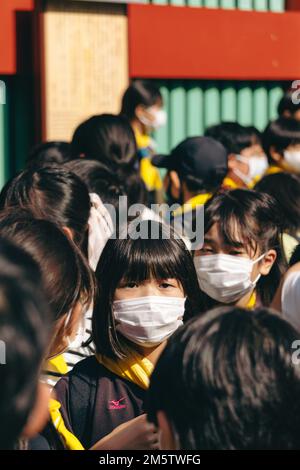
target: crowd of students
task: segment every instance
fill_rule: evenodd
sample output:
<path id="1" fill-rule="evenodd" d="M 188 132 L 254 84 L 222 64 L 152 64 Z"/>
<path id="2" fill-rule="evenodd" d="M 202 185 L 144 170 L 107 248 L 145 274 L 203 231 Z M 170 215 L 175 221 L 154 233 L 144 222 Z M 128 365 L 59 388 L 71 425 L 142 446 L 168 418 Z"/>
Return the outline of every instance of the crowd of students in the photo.
<path id="1" fill-rule="evenodd" d="M 300 436 L 300 105 L 294 104 L 291 92 L 286 92 L 278 106 L 279 118 L 268 125 L 264 132 L 232 122 L 224 122 L 206 129 L 205 136 L 188 137 L 167 155 L 156 154 L 153 131 L 167 121 L 160 90 L 151 82 L 136 80 L 125 91 L 119 116 L 106 114 L 91 117 L 76 128 L 71 142 L 49 142 L 40 144 L 30 152 L 25 169 L 8 181 L 0 195 L 0 448 L 21 450 L 204 449 L 300 449 Z M 188 214 L 194 227 L 200 209 L 204 211 L 202 241 L 195 246 L 182 225 Z M 167 202 L 172 207 L 171 218 L 154 211 L 153 203 Z M 128 217 L 127 208 L 137 204 L 142 210 Z M 122 205 L 127 200 L 126 215 Z"/>

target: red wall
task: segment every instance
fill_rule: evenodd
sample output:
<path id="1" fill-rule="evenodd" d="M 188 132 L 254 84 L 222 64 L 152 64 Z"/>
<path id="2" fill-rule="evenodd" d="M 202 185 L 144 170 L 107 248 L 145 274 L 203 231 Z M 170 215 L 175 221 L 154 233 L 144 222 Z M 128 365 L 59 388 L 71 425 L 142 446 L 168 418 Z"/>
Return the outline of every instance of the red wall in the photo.
<path id="1" fill-rule="evenodd" d="M 275 80 L 292 80 L 300 77 L 300 43 L 299 39 L 300 23 L 300 12 L 278 13 L 167 6 L 143 5 L 128 5 L 129 23 L 129 68 L 131 77 L 200 79 Z"/>

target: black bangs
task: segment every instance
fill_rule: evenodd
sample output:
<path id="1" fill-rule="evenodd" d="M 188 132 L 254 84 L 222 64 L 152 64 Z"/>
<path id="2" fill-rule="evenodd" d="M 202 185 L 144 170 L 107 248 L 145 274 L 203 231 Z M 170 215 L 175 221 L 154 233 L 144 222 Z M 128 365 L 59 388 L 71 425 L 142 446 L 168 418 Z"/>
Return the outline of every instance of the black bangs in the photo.
<path id="1" fill-rule="evenodd" d="M 160 280 L 170 278 L 175 278 L 182 282 L 182 270 L 180 266 L 182 259 L 182 253 L 185 247 L 182 241 L 171 239 L 160 239 L 155 240 L 151 239 L 126 240 L 124 244 L 124 249 L 120 251 L 120 270 L 123 274 L 122 280 L 134 282 L 141 282 L 150 279 L 155 279 Z"/>
<path id="2" fill-rule="evenodd" d="M 156 279 L 177 278 L 183 285 L 184 269 L 184 262 L 187 254 L 184 242 L 180 239 L 176 239 L 173 231 L 170 226 L 165 226 L 159 222 L 151 220 L 146 220 L 135 224 L 129 224 L 128 229 L 129 236 L 125 240 L 120 239 L 116 241 L 115 246 L 116 266 L 119 274 L 117 282 L 121 280 L 133 282 L 141 282 L 150 279 Z"/>
<path id="3" fill-rule="evenodd" d="M 225 244 L 235 247 L 243 247 L 252 250 L 256 253 L 258 246 L 264 244 L 265 240 L 271 239 L 277 235 L 277 229 L 274 229 L 274 224 L 272 220 L 268 223 L 271 215 L 275 218 L 275 211 L 272 211 L 275 201 L 266 195 L 259 195 L 254 191 L 240 189 L 242 190 L 234 190 L 223 194 L 219 194 L 208 203 L 205 213 L 205 233 L 207 233 L 215 223 L 218 223 L 220 232 Z"/>

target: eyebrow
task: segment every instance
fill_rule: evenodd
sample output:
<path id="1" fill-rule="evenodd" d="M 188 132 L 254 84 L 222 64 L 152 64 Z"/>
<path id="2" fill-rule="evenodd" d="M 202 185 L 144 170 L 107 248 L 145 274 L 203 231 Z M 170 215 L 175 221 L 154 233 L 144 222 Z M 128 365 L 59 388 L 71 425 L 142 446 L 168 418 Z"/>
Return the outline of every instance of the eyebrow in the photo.
<path id="1" fill-rule="evenodd" d="M 216 244 L 216 241 L 215 240 L 211 238 L 205 237 L 204 239 L 204 243 L 207 243 Z"/>

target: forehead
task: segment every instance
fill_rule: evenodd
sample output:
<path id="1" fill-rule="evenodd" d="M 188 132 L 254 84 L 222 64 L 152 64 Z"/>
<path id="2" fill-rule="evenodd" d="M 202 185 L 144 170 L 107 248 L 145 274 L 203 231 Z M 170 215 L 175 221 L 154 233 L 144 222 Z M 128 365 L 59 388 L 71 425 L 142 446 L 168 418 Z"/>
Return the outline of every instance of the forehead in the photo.
<path id="1" fill-rule="evenodd" d="M 225 240 L 221 230 L 220 223 L 216 222 L 210 228 L 205 234 L 205 240 L 210 241 L 216 244 L 221 245 L 225 245 L 227 244 Z M 237 221 L 233 220 L 231 224 L 230 231 L 231 239 L 235 240 L 236 243 L 243 243 L 243 239 L 242 238 L 239 230 Z"/>

